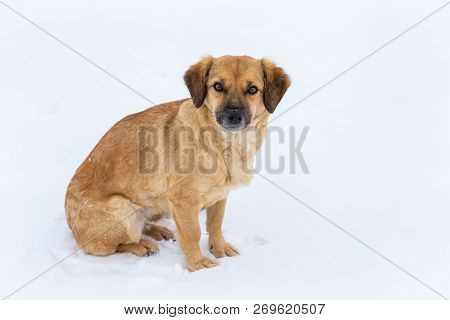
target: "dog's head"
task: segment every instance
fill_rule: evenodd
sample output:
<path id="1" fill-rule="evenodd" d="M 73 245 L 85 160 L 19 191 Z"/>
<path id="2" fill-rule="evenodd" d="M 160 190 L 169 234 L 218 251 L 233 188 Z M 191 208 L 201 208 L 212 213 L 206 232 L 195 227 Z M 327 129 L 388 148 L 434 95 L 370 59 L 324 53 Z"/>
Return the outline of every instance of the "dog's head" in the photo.
<path id="1" fill-rule="evenodd" d="M 199 62 L 191 66 L 184 76 L 185 82 L 190 92 L 193 102 L 196 107 L 204 106 L 210 109 L 218 124 L 227 130 L 238 131 L 248 126 L 256 115 L 266 111 L 272 113 L 280 101 L 290 84 L 290 80 L 287 74 L 282 69 L 265 59 L 258 60 L 247 56 L 224 56 L 217 59 L 209 56 L 204 58 Z"/>

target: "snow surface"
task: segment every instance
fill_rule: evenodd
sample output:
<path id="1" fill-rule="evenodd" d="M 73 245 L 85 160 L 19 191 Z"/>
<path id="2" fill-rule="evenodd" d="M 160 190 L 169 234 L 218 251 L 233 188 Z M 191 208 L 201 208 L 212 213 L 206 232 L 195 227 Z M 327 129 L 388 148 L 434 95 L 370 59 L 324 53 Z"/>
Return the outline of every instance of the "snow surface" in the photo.
<path id="1" fill-rule="evenodd" d="M 450 36 L 450 10 L 448 6 L 271 124 L 286 131 L 295 126 L 297 136 L 304 126 L 311 127 L 302 150 L 311 173 L 261 173 L 445 296 L 450 297 L 450 143 Z M 272 58 L 292 76 L 292 84 L 274 117 L 441 5 L 443 1 L 240 1 L 143 1 L 79 0 L 37 1 L 7 0 L 9 5 L 156 103 L 188 97 L 182 78 L 183 72 L 203 55 L 243 54 Z M 78 252 L 17 292 L 10 298 L 35 299 L 105 298 L 170 299 L 440 299 L 438 295 L 365 247 L 259 176 L 255 176 L 251 186 L 233 192 L 230 197 L 224 226 L 225 236 L 242 252 L 239 257 L 220 259 L 221 267 L 190 273 L 185 269 L 182 254 L 177 244 L 170 241 L 160 243 L 160 254 L 147 258 L 139 258 L 127 253 L 100 258 Z M 0 295 L 4 297 L 78 248 L 65 222 L 63 206 L 66 187 L 75 170 L 108 128 L 125 115 L 142 110 L 151 104 L 87 62 L 0 4 L 0 107 L 1 113 L 0 200 L 2 204 L 0 228 Z M 271 155 L 288 155 L 288 143 L 278 143 L 274 137 L 270 151 Z M 203 228 L 201 245 L 206 254 L 206 233 Z"/>

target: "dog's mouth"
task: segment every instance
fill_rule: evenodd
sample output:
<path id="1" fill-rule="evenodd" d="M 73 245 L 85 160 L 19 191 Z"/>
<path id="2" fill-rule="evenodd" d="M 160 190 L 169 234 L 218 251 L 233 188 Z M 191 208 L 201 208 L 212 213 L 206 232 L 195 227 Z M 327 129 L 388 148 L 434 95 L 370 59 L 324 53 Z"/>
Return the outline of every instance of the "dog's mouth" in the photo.
<path id="1" fill-rule="evenodd" d="M 251 120 L 251 116 L 247 109 L 247 108 L 242 107 L 226 106 L 217 111 L 215 115 L 217 123 L 226 130 L 235 132 L 246 128 L 249 124 Z"/>

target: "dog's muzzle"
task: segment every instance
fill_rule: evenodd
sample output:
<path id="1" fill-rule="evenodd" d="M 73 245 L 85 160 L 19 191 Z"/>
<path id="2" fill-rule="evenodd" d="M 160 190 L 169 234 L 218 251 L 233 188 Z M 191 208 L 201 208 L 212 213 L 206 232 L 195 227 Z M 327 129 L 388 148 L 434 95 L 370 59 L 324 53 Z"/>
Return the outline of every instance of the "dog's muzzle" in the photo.
<path id="1" fill-rule="evenodd" d="M 224 128 L 231 131 L 238 131 L 244 128 L 248 125 L 250 121 L 250 117 L 248 113 L 245 108 L 241 107 L 229 106 L 225 106 L 220 112 L 216 113 L 216 118 L 218 123 Z"/>

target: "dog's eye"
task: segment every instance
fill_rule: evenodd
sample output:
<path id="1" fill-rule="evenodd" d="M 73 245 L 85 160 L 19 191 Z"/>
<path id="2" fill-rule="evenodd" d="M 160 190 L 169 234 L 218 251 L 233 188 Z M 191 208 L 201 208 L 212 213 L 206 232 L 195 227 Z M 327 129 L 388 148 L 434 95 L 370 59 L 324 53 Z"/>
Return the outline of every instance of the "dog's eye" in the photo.
<path id="1" fill-rule="evenodd" d="M 213 86 L 214 89 L 219 92 L 223 91 L 223 87 L 222 84 L 218 83 L 215 83 Z"/>
<path id="2" fill-rule="evenodd" d="M 252 95 L 256 94 L 258 91 L 257 87 L 253 86 L 249 87 L 251 88 L 248 88 L 247 92 Z"/>

